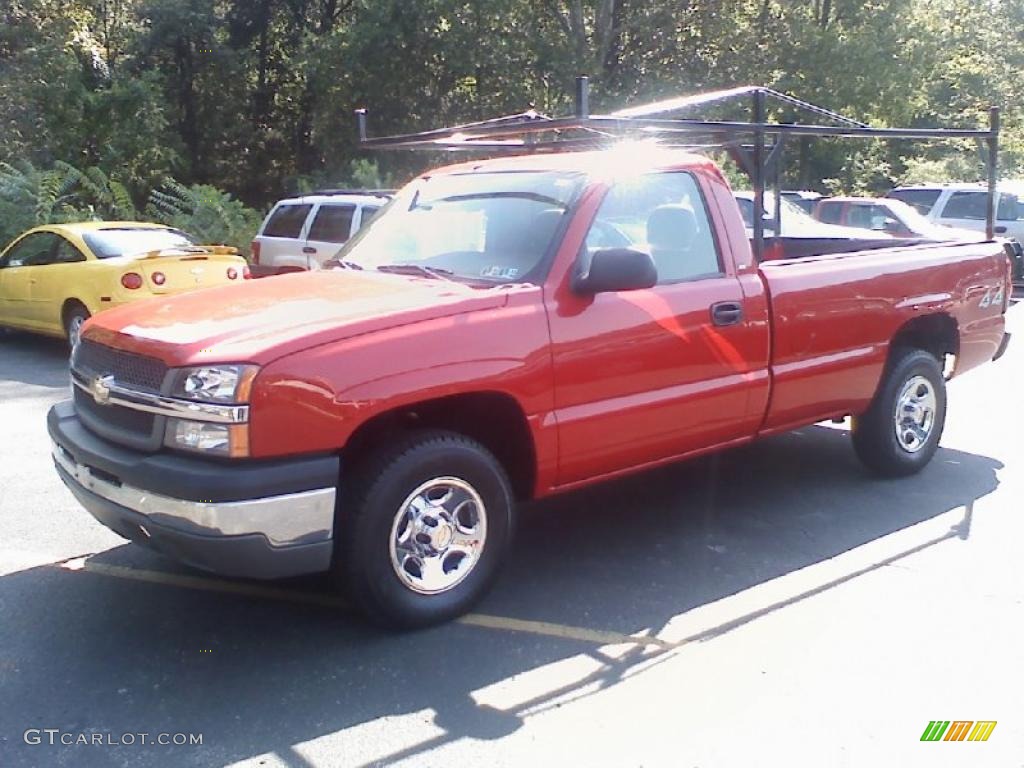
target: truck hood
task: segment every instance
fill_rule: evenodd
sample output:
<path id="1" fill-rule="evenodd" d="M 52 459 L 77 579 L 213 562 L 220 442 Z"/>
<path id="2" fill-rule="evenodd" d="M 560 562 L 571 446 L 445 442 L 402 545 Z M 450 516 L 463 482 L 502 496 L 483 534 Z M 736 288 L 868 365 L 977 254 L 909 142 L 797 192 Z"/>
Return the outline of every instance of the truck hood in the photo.
<path id="1" fill-rule="evenodd" d="M 247 362 L 263 364 L 292 352 L 370 332 L 503 305 L 508 295 L 498 289 L 483 289 L 443 280 L 347 270 L 334 270 L 283 275 L 197 291 L 172 297 L 144 300 L 103 312 L 91 319 L 83 330 L 83 338 L 160 359 L 171 367 L 222 362 Z"/>

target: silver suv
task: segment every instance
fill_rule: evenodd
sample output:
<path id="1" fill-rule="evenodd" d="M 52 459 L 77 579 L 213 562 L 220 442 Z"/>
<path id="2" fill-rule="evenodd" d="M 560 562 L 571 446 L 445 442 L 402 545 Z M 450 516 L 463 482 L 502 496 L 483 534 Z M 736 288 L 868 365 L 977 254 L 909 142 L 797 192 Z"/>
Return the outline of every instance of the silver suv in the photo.
<path id="1" fill-rule="evenodd" d="M 320 269 L 326 261 L 336 254 L 342 245 L 374 216 L 391 197 L 393 190 L 323 190 L 308 195 L 280 200 L 269 212 L 252 243 L 253 276 L 264 276 L 289 272 Z"/>

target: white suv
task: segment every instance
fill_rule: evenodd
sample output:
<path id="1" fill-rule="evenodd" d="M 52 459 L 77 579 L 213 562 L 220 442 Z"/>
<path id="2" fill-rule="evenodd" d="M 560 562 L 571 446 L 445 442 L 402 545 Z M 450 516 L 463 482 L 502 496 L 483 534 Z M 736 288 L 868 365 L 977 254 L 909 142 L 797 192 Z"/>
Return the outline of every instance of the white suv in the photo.
<path id="1" fill-rule="evenodd" d="M 987 186 L 980 184 L 936 184 L 894 188 L 887 196 L 910 204 L 934 223 L 974 231 L 984 231 L 986 224 L 987 202 Z M 1000 184 L 997 190 L 995 234 L 1024 241 L 1024 208 L 1019 201 L 1019 196 L 1024 190 L 1016 185 Z"/>
<path id="2" fill-rule="evenodd" d="M 251 247 L 254 276 L 264 276 L 288 272 L 320 269 L 325 261 L 333 257 L 344 243 L 372 218 L 391 197 L 391 190 L 324 190 L 312 194 L 280 200 L 268 214 L 257 233 Z"/>

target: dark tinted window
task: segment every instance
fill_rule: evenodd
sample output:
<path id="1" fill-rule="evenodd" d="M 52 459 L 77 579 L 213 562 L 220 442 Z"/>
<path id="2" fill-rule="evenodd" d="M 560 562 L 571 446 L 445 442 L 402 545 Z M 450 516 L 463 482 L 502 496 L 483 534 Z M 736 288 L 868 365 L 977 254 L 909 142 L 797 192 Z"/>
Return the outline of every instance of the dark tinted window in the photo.
<path id="1" fill-rule="evenodd" d="M 312 207 L 312 204 L 290 204 L 279 206 L 272 214 L 264 229 L 262 234 L 267 237 L 298 238 L 308 214 Z"/>
<path id="2" fill-rule="evenodd" d="M 818 217 L 821 221 L 832 224 L 839 224 L 841 221 L 843 203 L 820 203 L 818 211 L 819 215 Z"/>
<path id="3" fill-rule="evenodd" d="M 931 210 L 940 195 L 940 190 L 916 189 L 903 189 L 901 190 L 895 190 L 889 193 L 888 197 L 900 200 L 907 203 L 915 208 L 921 213 L 927 215 Z"/>
<path id="4" fill-rule="evenodd" d="M 375 206 L 364 206 L 362 210 L 361 226 L 365 226 L 377 213 L 379 211 L 379 207 Z"/>
<path id="5" fill-rule="evenodd" d="M 307 240 L 335 243 L 343 243 L 348 240 L 355 207 L 350 205 L 323 205 L 319 208 L 309 233 Z"/>
<path id="6" fill-rule="evenodd" d="M 987 193 L 982 191 L 960 191 L 953 194 L 946 204 L 941 216 L 943 218 L 985 220 L 987 215 Z"/>
<path id="7" fill-rule="evenodd" d="M 52 263 L 52 255 L 57 236 L 51 233 L 46 232 L 31 234 L 25 237 L 9 250 L 4 258 L 2 266 L 8 267 L 27 266 L 39 266 Z"/>
<path id="8" fill-rule="evenodd" d="M 86 260 L 86 258 L 77 247 L 63 237 L 59 237 L 57 243 L 54 259 L 54 263 L 72 263 Z"/>

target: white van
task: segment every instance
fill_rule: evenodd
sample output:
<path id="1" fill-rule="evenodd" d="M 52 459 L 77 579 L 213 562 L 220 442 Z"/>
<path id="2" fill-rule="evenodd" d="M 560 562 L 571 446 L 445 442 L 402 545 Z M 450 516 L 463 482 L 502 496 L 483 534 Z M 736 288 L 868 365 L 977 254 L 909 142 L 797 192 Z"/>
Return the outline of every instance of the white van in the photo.
<path id="1" fill-rule="evenodd" d="M 324 190 L 312 194 L 281 200 L 272 208 L 259 229 L 251 247 L 254 276 L 264 276 L 288 272 L 320 269 L 325 261 L 333 257 L 344 243 L 372 218 L 391 197 L 392 190 Z"/>

